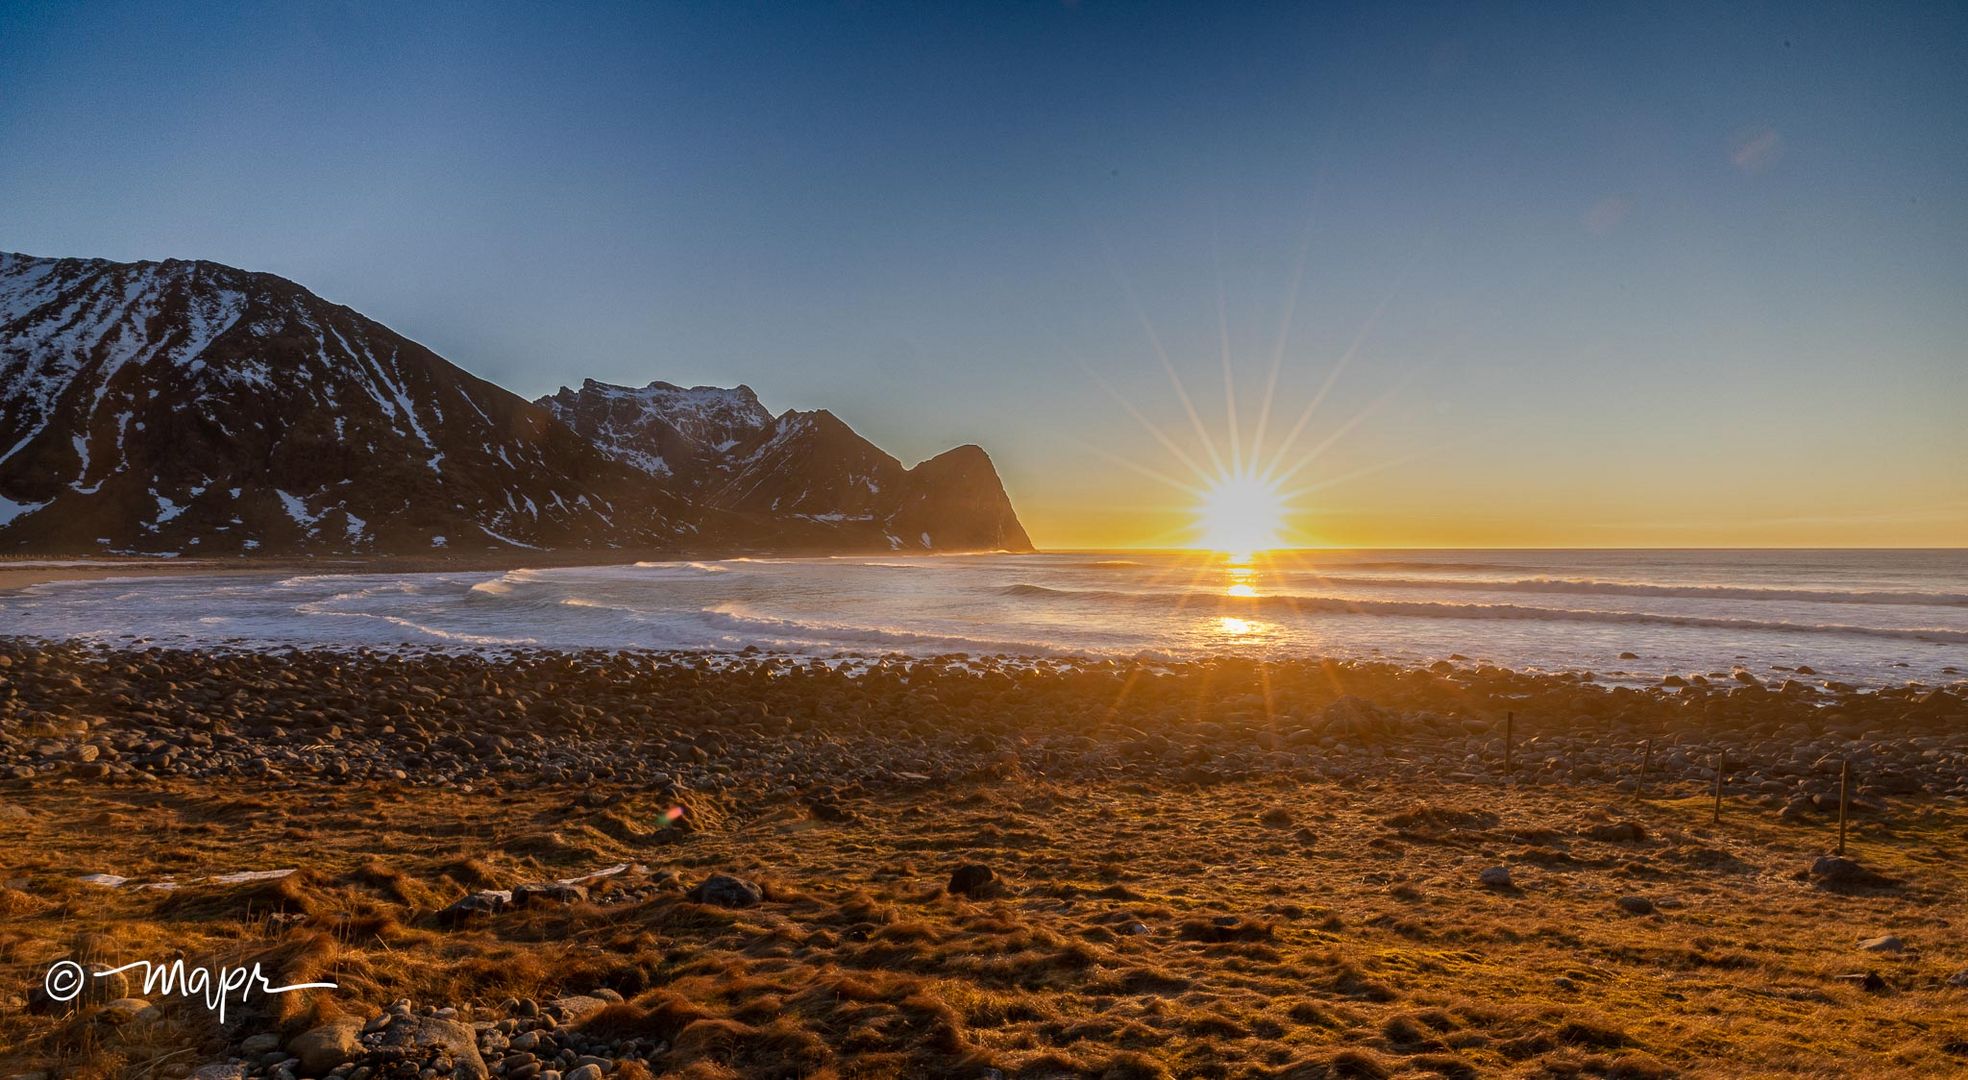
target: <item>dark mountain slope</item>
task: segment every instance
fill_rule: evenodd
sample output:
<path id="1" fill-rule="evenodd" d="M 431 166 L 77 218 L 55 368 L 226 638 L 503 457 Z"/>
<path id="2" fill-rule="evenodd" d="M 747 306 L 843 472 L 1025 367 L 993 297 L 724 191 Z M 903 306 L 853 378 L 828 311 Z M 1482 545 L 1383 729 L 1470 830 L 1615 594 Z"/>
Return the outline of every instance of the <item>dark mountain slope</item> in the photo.
<path id="1" fill-rule="evenodd" d="M 280 278 L 200 261 L 117 263 L 0 254 L 0 552 L 350 553 L 502 548 L 628 548 L 655 552 L 1030 549 L 992 466 L 981 450 L 966 446 L 908 470 L 825 411 L 770 416 L 749 388 L 616 387 L 592 381 L 531 404 L 462 370 L 387 327 Z"/>

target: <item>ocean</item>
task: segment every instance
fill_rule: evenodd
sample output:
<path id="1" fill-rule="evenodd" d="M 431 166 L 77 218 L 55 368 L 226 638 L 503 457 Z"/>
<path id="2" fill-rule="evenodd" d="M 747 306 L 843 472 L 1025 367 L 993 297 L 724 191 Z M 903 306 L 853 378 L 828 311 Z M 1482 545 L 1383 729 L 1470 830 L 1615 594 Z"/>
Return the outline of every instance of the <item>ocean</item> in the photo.
<path id="1" fill-rule="evenodd" d="M 1102 553 L 709 560 L 501 572 L 160 577 L 43 584 L 0 597 L 0 628 L 24 636 L 203 646 L 421 647 L 498 650 L 531 647 L 733 651 L 748 647 L 803 656 L 948 653 L 1177 658 L 1206 656 L 1377 658 L 1420 663 L 1455 657 L 1525 670 L 1591 672 L 1604 681 L 1644 684 L 1668 675 L 1747 670 L 1768 677 L 1807 667 L 1821 677 L 1866 685 L 1954 682 L 1968 676 L 1968 549 L 1911 551 L 1410 550 L 1271 553 L 1242 566 L 1195 554 Z"/>

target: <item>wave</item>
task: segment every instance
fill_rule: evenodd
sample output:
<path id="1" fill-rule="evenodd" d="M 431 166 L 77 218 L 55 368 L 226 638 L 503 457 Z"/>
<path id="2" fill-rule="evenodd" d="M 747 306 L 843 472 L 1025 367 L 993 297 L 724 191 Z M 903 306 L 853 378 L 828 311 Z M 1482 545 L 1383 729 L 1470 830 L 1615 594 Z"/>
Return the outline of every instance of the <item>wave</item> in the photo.
<path id="1" fill-rule="evenodd" d="M 1321 584 L 1352 587 L 1478 591 L 1508 591 L 1564 594 L 1642 596 L 1673 598 L 1953 607 L 1968 607 L 1968 594 L 1936 592 L 1902 591 L 1822 590 L 1710 585 L 1669 585 L 1589 579 L 1546 578 L 1500 579 L 1420 578 L 1369 578 L 1323 575 L 1313 571 L 1299 571 L 1314 576 Z"/>
<path id="2" fill-rule="evenodd" d="M 1248 597 L 1166 593 L 1131 593 L 1108 590 L 1066 590 L 1020 582 L 999 590 L 1003 595 L 1055 599 L 1118 600 L 1131 603 L 1178 608 L 1214 603 L 1225 610 L 1286 612 L 1294 614 L 1347 614 L 1483 620 L 1512 620 L 1667 626 L 1778 633 L 1845 635 L 1968 645 L 1968 630 L 1907 627 L 1881 627 L 1639 612 L 1599 611 L 1517 605 L 1350 599 L 1341 597 L 1277 594 Z"/>
<path id="3" fill-rule="evenodd" d="M 521 568 L 505 572 L 498 577 L 476 582 L 468 588 L 467 592 L 481 595 L 502 596 L 510 594 L 515 586 L 539 580 L 541 576 L 541 570 Z"/>
<path id="4" fill-rule="evenodd" d="M 790 618 L 761 613 L 734 601 L 702 608 L 702 614 L 748 634 L 766 630 L 810 643 L 817 642 L 835 646 L 870 645 L 890 645 L 898 647 L 938 646 L 954 651 L 1033 653 L 1054 651 L 1051 646 L 1027 640 L 1003 640 L 841 623 Z"/>
<path id="5" fill-rule="evenodd" d="M 1314 572 L 1316 566 L 1331 566 L 1360 570 L 1447 571 L 1499 571 L 1522 570 L 1522 567 L 1503 563 L 1409 560 L 1362 560 L 1322 557 L 1296 562 L 1282 559 L 1279 565 L 1288 565 Z"/>
<path id="6" fill-rule="evenodd" d="M 512 647 L 538 644 L 537 638 L 512 638 L 447 630 L 419 623 L 404 617 L 381 613 L 330 610 L 312 605 L 300 605 L 295 609 L 297 613 L 314 616 L 327 616 L 376 620 L 448 643 L 487 647 Z"/>

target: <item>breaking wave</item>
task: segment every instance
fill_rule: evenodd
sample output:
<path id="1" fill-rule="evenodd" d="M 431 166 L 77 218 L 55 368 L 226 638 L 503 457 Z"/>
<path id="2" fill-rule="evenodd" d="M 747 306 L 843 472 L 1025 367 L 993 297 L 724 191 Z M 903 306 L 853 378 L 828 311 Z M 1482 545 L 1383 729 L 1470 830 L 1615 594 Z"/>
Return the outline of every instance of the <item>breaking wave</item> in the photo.
<path id="1" fill-rule="evenodd" d="M 1333 586 L 1461 591 L 1520 592 L 1578 595 L 1635 596 L 1688 599 L 1770 601 L 1911 606 L 1968 607 L 1968 594 L 1937 592 L 1899 591 L 1823 590 L 1711 585 L 1674 585 L 1564 578 L 1476 579 L 1440 578 L 1367 578 L 1326 575 L 1310 570 L 1297 572 L 1316 578 L 1319 583 Z"/>
<path id="2" fill-rule="evenodd" d="M 1006 596 L 1062 600 L 1103 601 L 1176 608 L 1218 606 L 1222 611 L 1304 614 L 1349 614 L 1435 618 L 1569 622 L 1684 627 L 1795 634 L 1831 634 L 1932 642 L 1968 644 L 1968 630 L 1916 627 L 1881 627 L 1713 616 L 1540 607 L 1521 605 L 1356 599 L 1328 596 L 1279 594 L 1241 597 L 1172 593 L 1140 593 L 1111 590 L 1071 590 L 1020 582 L 998 590 Z"/>

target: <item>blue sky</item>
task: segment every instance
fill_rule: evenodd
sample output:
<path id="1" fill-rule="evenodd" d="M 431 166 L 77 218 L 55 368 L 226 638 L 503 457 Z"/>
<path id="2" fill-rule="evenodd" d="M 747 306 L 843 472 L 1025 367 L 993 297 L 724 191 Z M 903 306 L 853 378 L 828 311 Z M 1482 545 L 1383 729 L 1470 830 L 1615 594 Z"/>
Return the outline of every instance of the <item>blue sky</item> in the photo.
<path id="1" fill-rule="evenodd" d="M 1315 5 L 1069 5 L 0 5 L 0 248 L 52 255 L 206 258 L 292 277 L 530 398 L 583 378 L 753 384 L 770 407 L 828 407 L 909 462 L 965 440 L 990 448 L 1041 544 L 1165 541 L 1191 498 L 1112 459 L 1179 474 L 1181 464 L 1101 386 L 1109 386 L 1199 463 L 1207 458 L 1154 354 L 1143 313 L 1219 443 L 1227 427 L 1220 351 L 1227 340 L 1248 436 L 1289 309 L 1271 436 L 1275 442 L 1350 347 L 1353 356 L 1287 461 L 1372 407 L 1297 478 L 1349 479 L 1301 499 L 1295 523 L 1308 543 L 1968 543 L 1968 6 Z"/>

